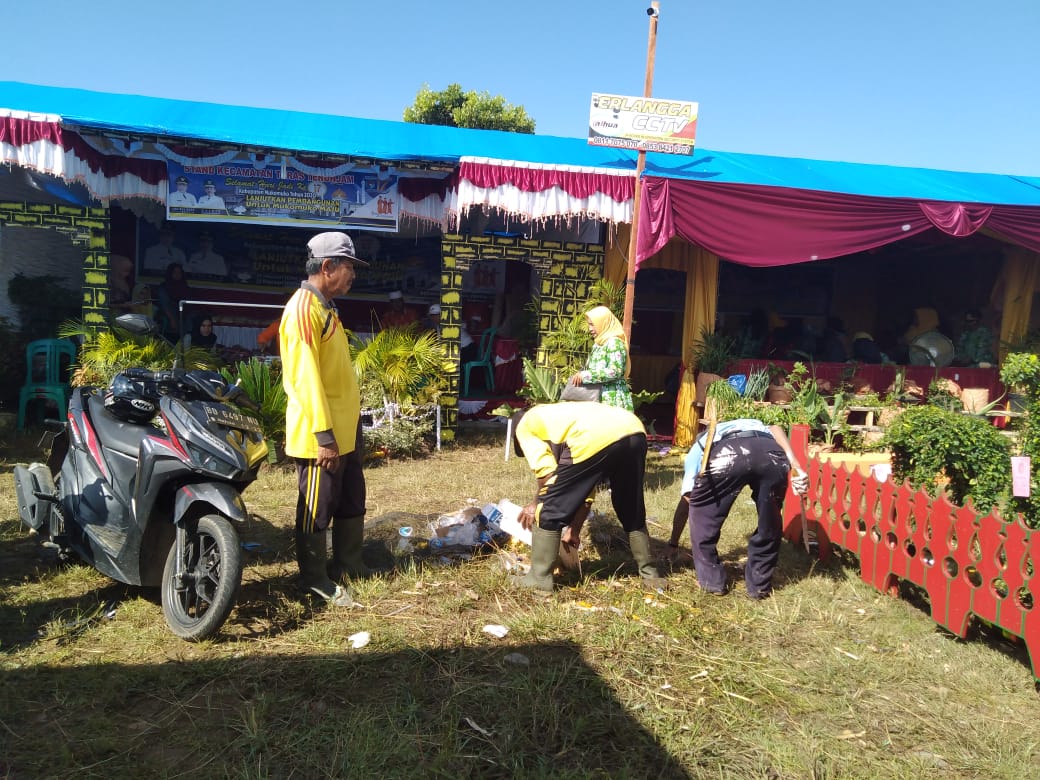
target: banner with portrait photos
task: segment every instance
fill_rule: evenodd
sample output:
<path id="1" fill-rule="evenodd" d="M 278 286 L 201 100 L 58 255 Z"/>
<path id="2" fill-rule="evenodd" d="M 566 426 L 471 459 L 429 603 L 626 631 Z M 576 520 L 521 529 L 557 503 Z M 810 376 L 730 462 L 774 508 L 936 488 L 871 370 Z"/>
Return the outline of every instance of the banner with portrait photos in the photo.
<path id="1" fill-rule="evenodd" d="M 300 169 L 268 159 L 257 162 L 233 160 L 224 164 L 194 165 L 168 160 L 167 216 L 169 220 L 267 225 L 331 229 L 361 229 L 371 231 L 397 231 L 399 209 L 398 178 L 392 169 L 372 168 L 324 174 Z"/>

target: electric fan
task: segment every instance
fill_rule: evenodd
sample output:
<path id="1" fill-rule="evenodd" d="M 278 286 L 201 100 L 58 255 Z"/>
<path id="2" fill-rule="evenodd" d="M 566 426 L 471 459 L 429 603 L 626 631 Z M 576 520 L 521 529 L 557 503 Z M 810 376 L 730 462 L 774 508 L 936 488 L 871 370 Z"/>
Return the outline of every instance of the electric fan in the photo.
<path id="1" fill-rule="evenodd" d="M 943 367 L 950 365 L 954 357 L 955 349 L 953 342 L 939 331 L 928 331 L 915 337 L 910 343 L 908 353 L 910 365 L 922 366 Z"/>

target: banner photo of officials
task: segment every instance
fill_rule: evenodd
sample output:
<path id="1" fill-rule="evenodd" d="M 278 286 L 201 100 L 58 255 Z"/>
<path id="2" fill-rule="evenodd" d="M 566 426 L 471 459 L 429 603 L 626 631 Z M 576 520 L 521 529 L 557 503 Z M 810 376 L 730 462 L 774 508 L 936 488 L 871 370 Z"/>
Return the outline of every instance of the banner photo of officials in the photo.
<path id="1" fill-rule="evenodd" d="M 170 190 L 167 197 L 167 216 L 168 220 L 243 223 L 330 229 L 357 229 L 394 232 L 398 230 L 399 199 L 396 173 L 392 169 L 374 168 L 358 170 L 344 164 L 342 173 L 331 167 L 327 173 L 303 171 L 281 162 L 232 161 L 213 165 L 185 165 L 171 159 L 167 164 Z"/>

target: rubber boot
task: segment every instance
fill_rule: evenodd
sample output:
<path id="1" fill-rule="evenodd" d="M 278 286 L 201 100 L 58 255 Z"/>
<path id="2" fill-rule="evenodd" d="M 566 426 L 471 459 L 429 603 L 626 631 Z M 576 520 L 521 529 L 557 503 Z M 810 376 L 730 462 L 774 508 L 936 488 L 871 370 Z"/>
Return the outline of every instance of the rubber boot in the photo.
<path id="1" fill-rule="evenodd" d="M 308 533 L 297 530 L 295 536 L 297 559 L 301 575 L 301 582 L 303 589 L 324 599 L 330 606 L 341 607 L 351 607 L 354 603 L 348 590 L 329 579 L 326 572 L 326 532 Z"/>
<path id="2" fill-rule="evenodd" d="M 667 589 L 667 581 L 659 576 L 659 572 L 651 557 L 650 548 L 650 538 L 646 530 L 628 532 L 630 548 L 638 568 L 644 587 L 654 591 L 661 591 Z"/>
<path id="3" fill-rule="evenodd" d="M 534 525 L 532 529 L 532 536 L 531 567 L 529 573 L 523 576 L 514 575 L 510 578 L 513 585 L 535 590 L 543 594 L 551 594 L 553 590 L 553 570 L 560 544 L 561 531 L 549 531 Z"/>
<path id="4" fill-rule="evenodd" d="M 331 579 L 338 582 L 344 577 L 352 579 L 366 579 L 372 577 L 373 571 L 363 563 L 362 556 L 364 525 L 364 515 L 346 518 L 337 518 L 333 520 L 331 529 L 333 556 L 328 572 Z"/>

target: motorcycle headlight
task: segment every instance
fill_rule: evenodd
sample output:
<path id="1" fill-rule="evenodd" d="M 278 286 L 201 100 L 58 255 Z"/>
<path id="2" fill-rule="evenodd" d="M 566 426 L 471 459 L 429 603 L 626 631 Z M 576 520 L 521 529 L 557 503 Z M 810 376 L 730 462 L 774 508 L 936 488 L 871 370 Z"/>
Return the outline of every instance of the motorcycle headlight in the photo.
<path id="1" fill-rule="evenodd" d="M 231 477 L 239 471 L 239 466 L 218 458 L 206 451 L 191 443 L 186 443 L 186 448 L 195 463 L 200 467 L 208 471 L 214 472 L 226 477 Z"/>

